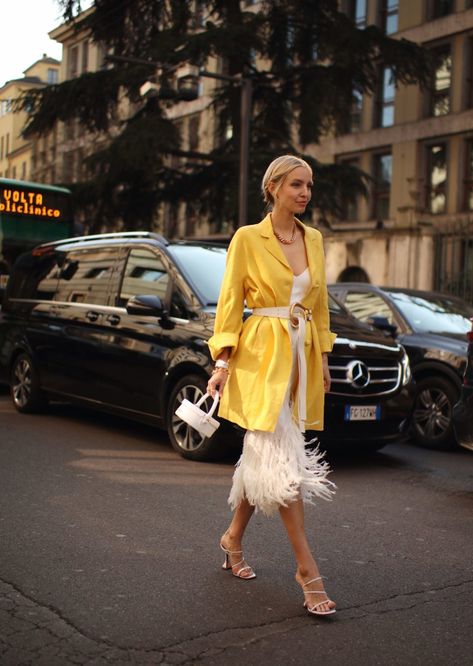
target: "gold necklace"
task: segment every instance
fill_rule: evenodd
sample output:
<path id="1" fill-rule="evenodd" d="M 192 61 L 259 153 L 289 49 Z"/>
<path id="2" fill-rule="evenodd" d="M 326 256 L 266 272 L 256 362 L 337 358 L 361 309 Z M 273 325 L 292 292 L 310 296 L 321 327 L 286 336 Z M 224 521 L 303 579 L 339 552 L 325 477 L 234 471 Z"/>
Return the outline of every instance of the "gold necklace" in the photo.
<path id="1" fill-rule="evenodd" d="M 295 220 L 292 235 L 290 239 L 288 239 L 281 235 L 274 227 L 272 220 L 272 215 L 271 217 L 271 222 L 273 227 L 273 231 L 278 240 L 282 243 L 286 245 L 292 244 L 295 241 L 296 237 L 296 225 Z"/>

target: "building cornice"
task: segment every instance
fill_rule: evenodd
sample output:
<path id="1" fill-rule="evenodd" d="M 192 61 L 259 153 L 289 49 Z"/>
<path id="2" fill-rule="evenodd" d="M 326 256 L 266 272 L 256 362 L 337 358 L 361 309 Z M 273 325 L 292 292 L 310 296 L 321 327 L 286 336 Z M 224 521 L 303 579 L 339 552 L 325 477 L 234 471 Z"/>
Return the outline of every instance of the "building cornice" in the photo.
<path id="1" fill-rule="evenodd" d="M 48 33 L 49 37 L 59 43 L 63 43 L 72 37 L 77 36 L 81 27 L 81 23 L 94 11 L 94 7 L 91 7 L 80 13 L 76 18 L 71 21 L 62 23 L 62 24 L 52 30 Z M 85 30 L 84 26 L 81 30 Z"/>
<path id="2" fill-rule="evenodd" d="M 323 140 L 324 149 L 336 155 L 353 153 L 382 147 L 409 141 L 427 140 L 462 133 L 473 133 L 473 108 L 459 113 L 443 116 L 426 118 L 422 120 L 397 124 L 387 128 L 372 129 L 366 132 L 360 132 L 334 137 L 329 137 Z"/>
<path id="3" fill-rule="evenodd" d="M 406 39 L 419 44 L 424 44 L 444 38 L 456 34 L 473 30 L 473 9 L 468 9 L 463 11 L 454 13 L 401 31 L 391 36 L 396 39 Z"/>

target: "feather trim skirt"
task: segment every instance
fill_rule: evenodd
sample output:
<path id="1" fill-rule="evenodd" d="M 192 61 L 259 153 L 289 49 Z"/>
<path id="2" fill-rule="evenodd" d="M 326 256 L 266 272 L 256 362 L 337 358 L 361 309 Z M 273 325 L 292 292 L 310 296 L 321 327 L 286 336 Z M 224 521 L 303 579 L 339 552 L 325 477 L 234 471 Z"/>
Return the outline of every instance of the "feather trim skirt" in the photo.
<path id="1" fill-rule="evenodd" d="M 317 449 L 310 450 L 307 446 L 304 437 L 293 418 L 288 391 L 274 432 L 256 431 L 247 431 L 244 438 L 242 454 L 237 464 L 233 477 L 233 482 L 228 502 L 234 510 L 244 498 L 259 511 L 269 516 L 276 512 L 280 506 L 285 506 L 301 497 L 304 502 L 312 503 L 315 498 L 330 500 L 336 487 L 327 477 L 330 472 L 329 464 L 323 460 L 324 454 Z"/>

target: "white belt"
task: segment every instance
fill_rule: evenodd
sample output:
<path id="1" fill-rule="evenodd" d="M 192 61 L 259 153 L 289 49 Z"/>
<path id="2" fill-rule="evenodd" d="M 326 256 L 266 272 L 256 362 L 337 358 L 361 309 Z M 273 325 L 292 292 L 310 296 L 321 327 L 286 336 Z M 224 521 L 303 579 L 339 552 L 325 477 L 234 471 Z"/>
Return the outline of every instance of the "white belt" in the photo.
<path id="1" fill-rule="evenodd" d="M 305 423 L 307 419 L 306 408 L 307 380 L 307 374 L 306 361 L 304 347 L 305 342 L 306 322 L 312 320 L 312 311 L 299 303 L 294 303 L 288 306 L 261 308 L 253 308 L 252 315 L 274 317 L 284 319 L 289 319 L 292 327 L 296 330 L 296 347 L 298 366 L 298 406 L 299 428 L 303 433 L 305 430 Z"/>

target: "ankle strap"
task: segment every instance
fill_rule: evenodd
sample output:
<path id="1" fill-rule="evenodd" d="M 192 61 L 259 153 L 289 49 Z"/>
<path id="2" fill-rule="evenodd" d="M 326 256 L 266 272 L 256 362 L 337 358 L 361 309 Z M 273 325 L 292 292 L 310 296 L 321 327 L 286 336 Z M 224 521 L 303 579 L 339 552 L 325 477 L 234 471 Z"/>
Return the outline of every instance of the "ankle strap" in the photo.
<path id="1" fill-rule="evenodd" d="M 322 580 L 322 576 L 321 576 L 314 578 L 304 583 L 302 587 L 304 587 L 303 588 L 312 583 L 316 581 Z"/>

